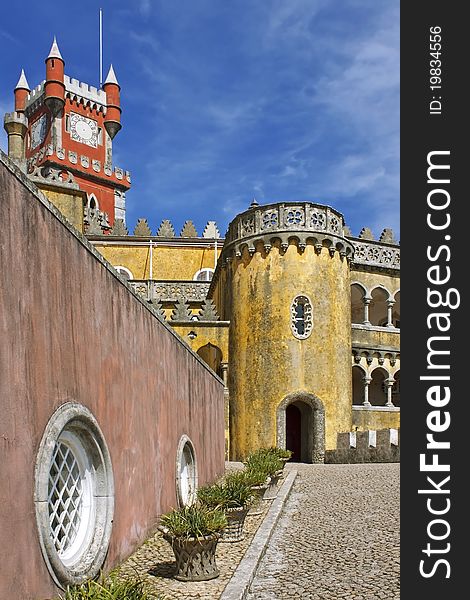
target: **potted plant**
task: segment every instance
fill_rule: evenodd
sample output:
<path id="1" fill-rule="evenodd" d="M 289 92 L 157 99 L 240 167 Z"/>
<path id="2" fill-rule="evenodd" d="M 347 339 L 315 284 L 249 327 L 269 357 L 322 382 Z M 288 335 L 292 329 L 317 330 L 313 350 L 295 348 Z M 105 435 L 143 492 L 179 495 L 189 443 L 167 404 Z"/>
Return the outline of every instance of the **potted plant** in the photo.
<path id="1" fill-rule="evenodd" d="M 266 475 L 265 469 L 258 469 L 254 467 L 250 468 L 247 468 L 243 471 L 245 479 L 250 486 L 253 496 L 253 503 L 248 513 L 249 516 L 253 516 L 261 514 L 263 511 L 261 507 L 261 501 L 270 483 L 270 477 Z"/>
<path id="2" fill-rule="evenodd" d="M 175 509 L 161 517 L 159 529 L 163 532 L 163 537 L 171 544 L 176 560 L 176 568 L 175 579 L 182 581 L 203 581 L 218 577 L 219 573 L 215 559 L 216 546 L 222 531 L 227 525 L 227 519 L 224 512 L 218 508 L 213 508 L 201 503 L 196 503 L 179 509 Z"/>
<path id="3" fill-rule="evenodd" d="M 270 478 L 270 482 L 268 490 L 268 494 L 276 487 L 283 470 L 283 464 L 276 454 L 268 449 L 259 449 L 249 455 L 245 463 L 247 470 L 254 470 L 263 472 Z"/>
<path id="4" fill-rule="evenodd" d="M 283 464 L 284 465 L 291 459 L 292 455 L 293 454 L 291 450 L 287 449 L 283 449 L 276 447 L 272 447 L 268 450 L 277 457 Z"/>
<path id="5" fill-rule="evenodd" d="M 198 489 L 198 497 L 199 501 L 212 508 L 218 508 L 225 512 L 227 519 L 227 525 L 223 531 L 220 540 L 232 542 L 243 540 L 243 527 L 246 515 L 253 501 L 253 495 L 251 486 L 246 480 L 243 472 L 237 472 L 227 475 L 223 483 L 205 487 Z"/>

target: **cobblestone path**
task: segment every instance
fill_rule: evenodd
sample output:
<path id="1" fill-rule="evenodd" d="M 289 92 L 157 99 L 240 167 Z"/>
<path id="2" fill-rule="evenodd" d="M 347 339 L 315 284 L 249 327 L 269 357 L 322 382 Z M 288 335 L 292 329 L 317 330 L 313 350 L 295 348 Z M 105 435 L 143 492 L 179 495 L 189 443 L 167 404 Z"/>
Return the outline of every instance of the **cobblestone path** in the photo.
<path id="1" fill-rule="evenodd" d="M 249 600 L 319 599 L 376 600 L 399 600 L 399 464 L 331 465 L 300 465 L 296 465 L 298 476 L 248 595 Z"/>

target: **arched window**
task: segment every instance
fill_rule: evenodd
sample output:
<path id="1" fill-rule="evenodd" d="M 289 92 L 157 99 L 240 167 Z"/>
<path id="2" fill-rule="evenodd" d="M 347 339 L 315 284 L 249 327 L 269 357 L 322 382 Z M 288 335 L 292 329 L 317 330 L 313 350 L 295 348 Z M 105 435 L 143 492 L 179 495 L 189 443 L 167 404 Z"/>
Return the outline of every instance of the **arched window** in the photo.
<path id="1" fill-rule="evenodd" d="M 94 193 L 90 193 L 92 194 L 87 194 L 87 207 L 91 209 L 92 210 L 99 210 L 99 204 L 97 199 Z"/>
<path id="2" fill-rule="evenodd" d="M 352 366 L 352 390 L 353 394 L 352 405 L 363 405 L 365 400 L 364 385 L 364 378 L 365 372 L 361 367 L 357 366 Z"/>
<path id="3" fill-rule="evenodd" d="M 197 485 L 198 481 L 197 472 L 197 467 L 194 448 L 189 436 L 183 435 L 180 440 L 177 451 L 176 474 L 176 479 L 177 497 L 180 507 L 187 506 L 195 502 L 197 495 Z"/>
<path id="4" fill-rule="evenodd" d="M 369 310 L 369 319 L 371 324 L 377 326 L 386 326 L 388 321 L 387 316 L 387 300 L 389 296 L 388 292 L 384 288 L 378 287 L 371 291 L 371 300 Z"/>
<path id="5" fill-rule="evenodd" d="M 400 407 L 400 371 L 397 371 L 394 376 L 395 381 L 392 388 L 392 402 L 395 407 Z"/>
<path id="6" fill-rule="evenodd" d="M 203 268 L 195 273 L 193 280 L 200 281 L 211 281 L 213 276 L 214 270 L 215 269 L 207 268 Z"/>
<path id="7" fill-rule="evenodd" d="M 365 291 L 360 285 L 356 284 L 351 284 L 351 322 L 354 323 L 361 324 L 365 321 L 364 310 L 364 301 Z"/>
<path id="8" fill-rule="evenodd" d="M 394 297 L 395 302 L 393 306 L 392 319 L 393 324 L 396 328 L 400 328 L 400 291 L 397 291 Z"/>
<path id="9" fill-rule="evenodd" d="M 371 405 L 378 406 L 385 406 L 387 402 L 387 393 L 386 389 L 385 380 L 388 378 L 388 374 L 386 370 L 380 367 L 373 370 L 371 375 L 372 377 L 369 388 L 369 401 Z"/>
<path id="10" fill-rule="evenodd" d="M 312 317 L 312 307 L 309 297 L 300 294 L 299 296 L 295 297 L 291 305 L 291 329 L 294 336 L 299 339 L 305 339 L 309 337 L 313 328 Z"/>
<path id="11" fill-rule="evenodd" d="M 133 275 L 131 271 L 128 269 L 122 266 L 116 266 L 114 267 L 119 274 L 123 279 L 128 280 L 133 279 Z"/>

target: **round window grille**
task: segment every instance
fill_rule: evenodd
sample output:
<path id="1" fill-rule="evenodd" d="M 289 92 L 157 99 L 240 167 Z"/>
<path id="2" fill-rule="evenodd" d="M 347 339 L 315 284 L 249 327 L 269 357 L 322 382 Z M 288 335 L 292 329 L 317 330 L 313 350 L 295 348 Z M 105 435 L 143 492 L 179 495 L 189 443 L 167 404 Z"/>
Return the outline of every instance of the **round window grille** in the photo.
<path id="1" fill-rule="evenodd" d="M 62 433 L 55 445 L 49 475 L 48 510 L 52 540 L 59 557 L 65 565 L 73 565 L 79 556 L 82 548 L 87 539 L 89 526 L 92 522 L 92 514 L 94 506 L 93 483 L 89 462 L 79 439 L 73 434 L 67 431 Z"/>
<path id="2" fill-rule="evenodd" d="M 114 504 L 114 488 L 111 462 L 108 450 L 99 426 L 90 411 L 79 404 L 68 403 L 63 405 L 54 413 L 46 427 L 39 450 L 36 465 L 35 500 L 37 522 L 42 553 L 51 575 L 60 587 L 81 582 L 98 574 L 106 556 L 111 532 Z"/>
<path id="3" fill-rule="evenodd" d="M 197 469 L 194 450 L 191 440 L 184 434 L 180 441 L 177 452 L 176 475 L 177 496 L 180 507 L 190 505 L 196 500 L 197 494 Z"/>

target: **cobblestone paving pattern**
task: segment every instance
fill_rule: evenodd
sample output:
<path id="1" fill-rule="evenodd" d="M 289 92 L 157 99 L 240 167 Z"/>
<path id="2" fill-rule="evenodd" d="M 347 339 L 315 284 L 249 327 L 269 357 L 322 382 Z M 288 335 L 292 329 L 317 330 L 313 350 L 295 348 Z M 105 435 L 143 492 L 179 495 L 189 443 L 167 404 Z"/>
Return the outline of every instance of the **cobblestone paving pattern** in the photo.
<path id="1" fill-rule="evenodd" d="M 217 546 L 216 561 L 220 574 L 218 578 L 209 581 L 199 582 L 181 582 L 172 578 L 175 568 L 175 559 L 170 544 L 164 540 L 160 531 L 151 537 L 122 564 L 119 570 L 120 576 L 124 578 L 133 578 L 138 577 L 145 580 L 152 598 L 158 598 L 161 593 L 166 600 L 188 600 L 195 599 L 214 600 L 219 599 L 224 589 L 244 555 L 265 515 L 272 503 L 271 501 L 262 501 L 263 514 L 254 516 L 248 516 L 245 521 L 244 530 L 245 537 L 242 541 L 234 543 L 226 542 L 219 542 Z M 235 470 L 242 465 L 236 463 L 227 464 L 227 471 Z"/>
<path id="2" fill-rule="evenodd" d="M 299 474 L 251 587 L 247 600 L 282 600 L 286 599 L 321 600 L 343 599 L 352 600 L 399 600 L 399 464 L 368 464 L 364 465 L 296 465 Z"/>

